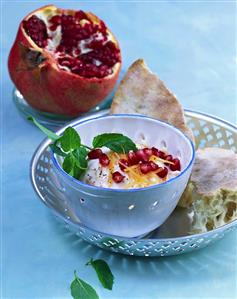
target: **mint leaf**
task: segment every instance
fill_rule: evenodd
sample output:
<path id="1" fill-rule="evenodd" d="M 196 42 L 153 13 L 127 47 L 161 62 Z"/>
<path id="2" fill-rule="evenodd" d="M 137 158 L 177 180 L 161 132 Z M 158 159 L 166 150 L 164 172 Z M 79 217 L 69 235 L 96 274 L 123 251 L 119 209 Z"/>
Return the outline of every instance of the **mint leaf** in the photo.
<path id="1" fill-rule="evenodd" d="M 137 149 L 135 143 L 129 138 L 128 137 L 118 133 L 105 133 L 94 137 L 93 142 L 93 144 L 92 142 L 94 148 L 100 148 L 104 146 L 110 149 L 115 152 L 120 153 L 127 153 L 131 150 L 136 151 Z"/>
<path id="2" fill-rule="evenodd" d="M 73 177 L 77 179 L 79 179 L 81 175 L 84 171 L 77 166 L 77 162 L 75 157 L 74 157 L 72 153 L 69 153 L 65 158 L 62 165 L 64 171 Z"/>
<path id="3" fill-rule="evenodd" d="M 65 158 L 62 165 L 63 170 L 67 173 L 73 176 L 74 175 L 74 171 L 75 159 L 72 154 L 68 154 Z"/>
<path id="4" fill-rule="evenodd" d="M 53 141 L 55 141 L 59 139 L 60 137 L 50 130 L 46 128 L 39 123 L 31 116 L 27 117 L 27 119 L 33 123 L 44 133 L 48 136 L 48 138 L 52 140 Z"/>
<path id="5" fill-rule="evenodd" d="M 77 149 L 72 152 L 73 157 L 75 158 L 75 162 L 76 166 L 82 170 L 86 170 L 88 166 L 88 162 L 86 158 L 87 158 L 88 151 L 83 147 L 81 147 Z"/>
<path id="6" fill-rule="evenodd" d="M 70 287 L 71 289 L 71 294 L 74 299 L 99 299 L 99 297 L 94 288 L 84 281 L 77 276 L 76 271 L 74 271 L 75 278 L 72 282 Z"/>
<path id="7" fill-rule="evenodd" d="M 37 122 L 33 117 L 29 116 L 28 120 L 32 121 L 35 125 L 49 137 L 54 143 L 49 145 L 53 152 L 58 155 L 64 157 L 62 165 L 63 170 L 70 175 L 77 179 L 79 179 L 83 172 L 87 169 L 88 165 L 87 157 L 88 151 L 90 148 L 84 145 L 81 145 L 81 140 L 79 135 L 75 129 L 71 127 L 66 128 L 62 136 L 58 136 L 53 132 L 49 130 Z"/>
<path id="8" fill-rule="evenodd" d="M 109 266 L 104 260 L 100 259 L 95 260 L 91 259 L 86 265 L 90 265 L 93 267 L 97 274 L 98 278 L 100 281 L 103 287 L 109 290 L 112 290 L 113 285 L 114 281 L 114 277 L 109 267 Z"/>
<path id="9" fill-rule="evenodd" d="M 82 174 L 87 168 L 88 164 L 87 157 L 87 153 L 88 151 L 83 147 L 81 147 L 73 151 L 68 154 L 67 155 L 64 160 L 62 166 L 65 172 L 77 179 L 79 179 Z"/>
<path id="10" fill-rule="evenodd" d="M 75 129 L 71 127 L 67 127 L 69 128 L 66 128 L 63 134 L 60 138 L 60 143 L 63 150 L 63 151 L 68 152 L 75 149 L 79 148 L 81 144 L 81 140 L 79 135 Z"/>
<path id="11" fill-rule="evenodd" d="M 67 154 L 63 152 L 60 148 L 60 147 L 57 146 L 56 142 L 53 142 L 55 143 L 49 145 L 49 146 L 55 154 L 60 155 L 58 156 L 66 157 L 67 155 Z"/>

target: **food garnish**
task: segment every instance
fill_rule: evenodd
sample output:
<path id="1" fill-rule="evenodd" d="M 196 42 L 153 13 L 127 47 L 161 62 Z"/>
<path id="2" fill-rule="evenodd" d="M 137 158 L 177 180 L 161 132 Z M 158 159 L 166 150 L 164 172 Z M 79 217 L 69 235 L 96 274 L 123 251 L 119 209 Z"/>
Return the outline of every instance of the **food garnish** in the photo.
<path id="1" fill-rule="evenodd" d="M 98 160 L 99 164 L 102 169 L 106 168 L 108 171 L 107 175 L 108 181 L 108 186 L 111 187 L 113 183 L 118 184 L 122 183 L 127 179 L 129 181 L 125 188 L 133 188 L 132 184 L 139 186 L 148 186 L 152 184 L 160 183 L 168 179 L 168 174 L 169 170 L 175 172 L 181 170 L 180 160 L 154 147 L 150 148 L 146 147 L 138 149 L 135 143 L 128 137 L 119 133 L 106 133 L 95 136 L 92 143 L 92 147 L 82 144 L 80 136 L 74 128 L 70 127 L 66 128 L 63 134 L 59 136 L 41 125 L 31 116 L 27 119 L 31 121 L 54 142 L 49 145 L 54 153 L 62 157 L 63 160 L 62 165 L 63 170 L 78 180 L 84 175 L 87 183 L 91 183 L 91 178 L 89 173 L 85 174 L 88 169 L 90 161 Z M 163 162 L 163 168 L 158 164 Z M 104 152 L 107 148 L 111 151 Z"/>
<path id="2" fill-rule="evenodd" d="M 99 299 L 99 297 L 97 293 L 93 287 L 83 280 L 78 277 L 76 273 L 76 271 L 74 271 L 74 279 L 71 284 L 70 286 L 71 292 L 72 297 L 75 299 Z"/>
<path id="3" fill-rule="evenodd" d="M 92 266 L 92 267 L 95 271 L 100 282 L 103 287 L 108 290 L 112 290 L 114 281 L 114 277 L 107 262 L 106 261 L 102 259 L 98 259 L 94 260 L 91 258 L 86 264 L 86 266 Z M 74 279 L 71 284 L 70 286 L 71 292 L 72 297 L 75 299 L 99 299 L 99 297 L 95 289 L 85 281 L 78 277 L 78 276 L 75 270 L 74 273 Z"/>
<path id="4" fill-rule="evenodd" d="M 99 280 L 104 288 L 110 290 L 112 290 L 114 281 L 114 277 L 111 271 L 109 266 L 105 260 L 101 259 L 93 260 L 92 258 L 85 264 L 88 266 L 92 266 L 94 270 L 95 270 Z"/>

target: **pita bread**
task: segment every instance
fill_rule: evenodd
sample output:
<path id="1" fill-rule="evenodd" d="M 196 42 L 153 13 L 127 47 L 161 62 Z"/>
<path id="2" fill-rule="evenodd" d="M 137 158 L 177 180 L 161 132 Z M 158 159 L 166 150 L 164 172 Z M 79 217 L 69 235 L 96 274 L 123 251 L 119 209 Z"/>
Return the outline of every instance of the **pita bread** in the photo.
<path id="1" fill-rule="evenodd" d="M 111 113 L 116 114 L 122 113 L 141 114 L 149 116 L 169 123 L 180 129 L 184 133 L 194 142 L 194 137 L 191 130 L 187 126 L 185 122 L 184 113 L 183 109 L 177 98 L 173 95 L 159 78 L 149 70 L 142 59 L 139 59 L 131 65 L 120 84 L 114 97 L 111 108 Z"/>
<path id="2" fill-rule="evenodd" d="M 193 204 L 194 214 L 194 219 L 193 228 L 194 232 L 203 232 L 220 226 L 237 218 L 237 154 L 230 150 L 219 148 L 207 148 L 203 149 L 198 149 L 196 153 L 196 157 L 193 168 L 190 181 L 186 189 L 179 202 L 179 206 L 183 207 L 187 207 Z"/>

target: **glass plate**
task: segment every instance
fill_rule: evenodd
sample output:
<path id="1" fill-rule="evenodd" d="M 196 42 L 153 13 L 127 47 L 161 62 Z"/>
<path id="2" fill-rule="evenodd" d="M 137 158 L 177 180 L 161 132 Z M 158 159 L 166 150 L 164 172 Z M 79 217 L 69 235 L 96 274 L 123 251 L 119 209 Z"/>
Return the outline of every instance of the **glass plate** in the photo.
<path id="1" fill-rule="evenodd" d="M 48 147 L 50 141 L 46 138 L 37 149 L 32 159 L 31 166 L 31 178 L 33 186 L 40 199 L 58 218 L 66 224 L 66 227 L 76 233 L 79 237 L 92 244 L 117 253 L 140 256 L 165 256 L 181 254 L 202 248 L 222 238 L 227 233 L 231 231 L 237 227 L 237 220 L 215 229 L 204 233 L 189 235 L 192 220 L 191 213 L 187 209 L 177 208 L 162 226 L 158 228 L 143 238 L 127 238 L 105 234 L 91 229 L 85 226 L 77 217 L 64 196 L 64 191 L 60 186 L 59 178 L 55 175 L 51 166 L 51 162 Z M 194 133 L 197 147 L 201 148 L 209 146 L 213 146 L 237 150 L 237 128 L 233 125 L 225 121 L 203 113 L 185 110 L 185 115 L 188 124 Z M 104 110 L 84 117 L 83 116 L 82 120 L 108 114 L 108 110 Z M 66 126 L 57 132 L 61 133 Z M 67 125 L 73 125 L 76 121 L 72 122 Z"/>

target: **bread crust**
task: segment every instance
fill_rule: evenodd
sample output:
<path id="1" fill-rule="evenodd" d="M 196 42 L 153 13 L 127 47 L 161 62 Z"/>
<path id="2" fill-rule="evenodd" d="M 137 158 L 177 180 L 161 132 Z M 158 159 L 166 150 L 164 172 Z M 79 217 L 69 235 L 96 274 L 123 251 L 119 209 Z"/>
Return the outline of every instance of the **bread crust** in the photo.
<path id="1" fill-rule="evenodd" d="M 143 114 L 169 123 L 180 129 L 185 134 L 194 142 L 194 137 L 190 128 L 186 125 L 183 108 L 177 99 L 159 78 L 159 77 L 151 72 L 146 65 L 143 59 L 137 59 L 129 68 L 121 82 L 116 92 L 112 103 L 111 110 L 112 114 L 126 113 L 131 114 Z"/>
<path id="2" fill-rule="evenodd" d="M 230 150 L 221 148 L 212 148 L 208 147 L 203 149 L 198 149 L 196 152 L 196 158 L 192 172 L 191 181 L 195 184 L 197 193 L 203 196 L 209 196 L 213 195 L 221 189 L 226 190 L 237 190 L 237 154 Z"/>
<path id="3" fill-rule="evenodd" d="M 221 226 L 233 220 L 237 219 L 237 154 L 230 150 L 219 148 L 205 148 L 203 149 L 198 149 L 196 153 L 196 159 L 193 168 L 190 181 L 180 200 L 178 205 L 181 207 L 188 208 L 191 204 L 194 214 L 191 233 L 198 233 L 208 231 Z"/>
<path id="4" fill-rule="evenodd" d="M 196 156 L 190 180 L 178 204 L 178 206 L 187 208 L 194 202 L 196 198 L 208 198 L 212 201 L 222 192 L 224 192 L 225 196 L 230 192 L 234 197 L 237 203 L 237 154 L 230 150 L 221 148 L 212 148 L 208 147 L 203 149 L 198 149 L 196 152 Z"/>

